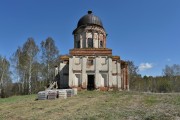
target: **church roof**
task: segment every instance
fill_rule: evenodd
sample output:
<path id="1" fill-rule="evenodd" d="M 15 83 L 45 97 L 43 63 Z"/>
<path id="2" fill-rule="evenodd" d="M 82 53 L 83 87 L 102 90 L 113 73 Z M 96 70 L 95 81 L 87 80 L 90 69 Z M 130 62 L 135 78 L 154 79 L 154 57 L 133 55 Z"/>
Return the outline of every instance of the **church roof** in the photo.
<path id="1" fill-rule="evenodd" d="M 99 17 L 95 16 L 92 12 L 93 11 L 88 11 L 88 14 L 85 15 L 81 18 L 80 18 L 79 22 L 78 20 L 77 28 L 84 25 L 97 25 L 103 27 L 103 26 L 102 22 Z"/>
<path id="2" fill-rule="evenodd" d="M 78 29 L 82 27 L 82 28 L 87 26 L 90 25 L 91 26 L 92 25 L 96 25 L 104 29 L 103 26 L 101 19 L 93 14 L 92 11 L 88 11 L 88 14 L 87 14 L 80 18 L 78 22 L 77 27 L 73 32 L 74 35 L 75 33 Z"/>

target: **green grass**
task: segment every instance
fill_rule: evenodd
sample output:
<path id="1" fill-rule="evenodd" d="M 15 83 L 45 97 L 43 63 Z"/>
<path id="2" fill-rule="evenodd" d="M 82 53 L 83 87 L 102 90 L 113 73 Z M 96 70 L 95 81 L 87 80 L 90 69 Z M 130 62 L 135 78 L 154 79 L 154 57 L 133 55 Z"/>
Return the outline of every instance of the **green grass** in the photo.
<path id="1" fill-rule="evenodd" d="M 77 93 L 79 94 L 70 98 L 64 99 L 35 101 L 37 95 L 15 96 L 4 99 L 0 99 L 0 120 L 25 120 L 23 119 L 30 120 L 47 120 L 51 119 L 54 120 L 65 119 L 69 120 L 73 119 L 92 120 L 134 120 L 173 120 L 180 119 L 180 94 L 153 94 L 133 92 L 127 92 L 123 91 L 119 92 L 115 91 L 115 92 L 88 91 L 87 91 L 82 91 Z"/>
<path id="2" fill-rule="evenodd" d="M 144 103 L 150 106 L 154 105 L 159 102 L 160 102 L 157 97 L 153 96 L 148 96 L 146 97 L 145 98 Z"/>
<path id="3" fill-rule="evenodd" d="M 15 96 L 7 98 L 1 99 L 0 98 L 0 103 L 13 103 L 18 102 L 24 100 L 30 101 L 28 100 L 33 99 L 37 96 L 35 95 L 25 95 L 23 96 Z"/>

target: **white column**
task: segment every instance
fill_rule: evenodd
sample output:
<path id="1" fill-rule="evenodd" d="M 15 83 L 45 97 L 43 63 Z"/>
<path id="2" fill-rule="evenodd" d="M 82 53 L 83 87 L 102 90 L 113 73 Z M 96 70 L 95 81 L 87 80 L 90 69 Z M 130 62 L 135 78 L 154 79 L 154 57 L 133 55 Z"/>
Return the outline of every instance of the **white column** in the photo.
<path id="1" fill-rule="evenodd" d="M 82 36 L 83 35 L 79 34 L 80 46 L 81 49 L 83 47 L 82 40 Z"/>
<path id="2" fill-rule="evenodd" d="M 72 87 L 73 85 L 73 57 L 70 57 L 69 60 L 69 87 Z"/>
<path id="3" fill-rule="evenodd" d="M 117 74 L 118 72 L 117 81 L 117 85 L 119 90 L 121 90 L 121 67 L 120 62 L 117 62 Z"/>
<path id="4" fill-rule="evenodd" d="M 98 48 L 100 48 L 99 36 L 99 33 L 97 33 L 98 44 Z"/>
<path id="5" fill-rule="evenodd" d="M 112 58 L 109 57 L 108 60 L 108 76 L 109 80 L 108 78 L 109 86 L 110 87 L 112 87 L 112 78 L 113 80 L 112 75 Z"/>
<path id="6" fill-rule="evenodd" d="M 81 60 L 82 67 L 81 65 L 82 69 L 81 67 L 82 73 L 82 78 L 81 76 L 82 80 L 82 87 L 85 88 L 87 87 L 87 80 L 86 67 L 86 62 L 87 58 L 83 57 L 82 58 L 82 62 Z"/>
<path id="7" fill-rule="evenodd" d="M 124 80 L 123 79 L 124 83 L 123 85 L 125 90 L 126 86 L 126 84 L 125 86 L 126 82 L 126 70 L 127 69 L 123 68 L 123 72 Z"/>
<path id="8" fill-rule="evenodd" d="M 88 40 L 87 32 L 85 32 L 86 40 L 85 38 L 86 43 L 85 47 L 86 45 L 86 49 L 88 46 L 88 42 L 87 38 Z"/>
<path id="9" fill-rule="evenodd" d="M 98 58 L 99 57 L 95 57 L 95 84 L 96 88 L 100 87 L 101 81 L 99 78 L 99 67 L 100 69 L 99 64 L 100 64 Z"/>
<path id="10" fill-rule="evenodd" d="M 93 47 L 95 47 L 95 41 L 94 36 L 94 32 L 91 32 L 93 43 Z"/>
<path id="11" fill-rule="evenodd" d="M 129 66 L 127 66 L 127 72 L 128 76 L 127 81 L 128 79 L 127 83 L 128 81 L 127 89 L 129 92 Z"/>

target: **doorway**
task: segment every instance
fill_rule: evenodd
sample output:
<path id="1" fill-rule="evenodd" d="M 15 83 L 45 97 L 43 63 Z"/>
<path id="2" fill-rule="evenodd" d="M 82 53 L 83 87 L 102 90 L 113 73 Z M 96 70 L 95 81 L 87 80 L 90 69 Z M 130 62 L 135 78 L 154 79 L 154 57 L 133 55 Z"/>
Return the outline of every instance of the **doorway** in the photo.
<path id="1" fill-rule="evenodd" d="M 94 80 L 95 76 L 93 75 L 88 75 L 88 81 L 87 90 L 94 90 L 95 88 L 95 84 Z"/>

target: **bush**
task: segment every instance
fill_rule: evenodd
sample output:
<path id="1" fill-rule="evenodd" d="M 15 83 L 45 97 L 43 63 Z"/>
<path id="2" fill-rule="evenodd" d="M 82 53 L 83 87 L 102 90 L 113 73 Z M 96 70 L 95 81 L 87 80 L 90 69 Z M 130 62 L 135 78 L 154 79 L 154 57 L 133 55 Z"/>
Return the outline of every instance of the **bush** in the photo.
<path id="1" fill-rule="evenodd" d="M 163 79 L 165 80 L 158 80 L 158 84 L 157 88 L 158 92 L 171 92 L 172 90 L 171 85 L 172 87 L 172 85 L 169 80 Z"/>

